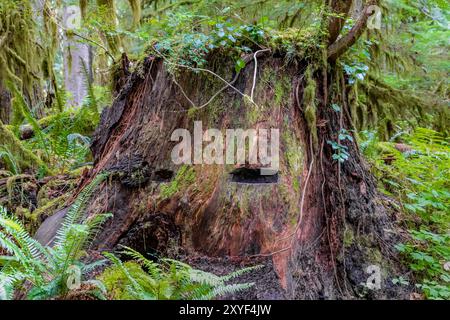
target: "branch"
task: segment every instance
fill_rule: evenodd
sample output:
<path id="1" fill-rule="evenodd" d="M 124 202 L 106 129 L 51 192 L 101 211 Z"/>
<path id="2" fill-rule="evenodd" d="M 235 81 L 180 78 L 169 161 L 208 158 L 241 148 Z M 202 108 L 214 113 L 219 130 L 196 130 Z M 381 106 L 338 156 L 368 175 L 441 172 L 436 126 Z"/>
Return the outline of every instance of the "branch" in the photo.
<path id="1" fill-rule="evenodd" d="M 263 49 L 255 52 L 253 58 L 254 56 L 254 69 L 253 84 L 252 86 L 250 100 L 253 101 L 254 91 L 256 85 L 257 67 L 257 54 L 261 52 L 267 52 L 271 50 L 269 49 Z"/>
<path id="2" fill-rule="evenodd" d="M 163 7 L 159 8 L 154 12 L 148 14 L 143 17 L 144 19 L 148 19 L 152 17 L 157 16 L 168 10 L 178 6 L 182 6 L 195 4 L 199 2 L 198 0 L 182 0 L 182 1 L 170 3 L 167 5 Z"/>
<path id="3" fill-rule="evenodd" d="M 112 60 L 114 64 L 115 62 L 115 60 L 113 55 L 108 51 L 106 47 L 99 43 L 93 40 L 75 32 L 72 30 L 70 30 L 70 34 L 71 32 L 73 35 L 78 37 L 86 41 L 90 42 L 104 50 L 104 51 Z"/>
<path id="4" fill-rule="evenodd" d="M 328 31 L 329 35 L 328 40 L 329 45 L 333 44 L 337 39 L 345 23 L 345 20 L 350 10 L 351 5 L 353 1 L 341 0 L 334 0 L 331 5 L 331 12 L 333 16 L 329 18 Z"/>
<path id="5" fill-rule="evenodd" d="M 349 32 L 349 33 L 339 39 L 329 46 L 328 51 L 328 59 L 334 61 L 348 50 L 359 38 L 365 30 L 367 21 L 370 16 L 374 13 L 371 9 L 371 6 L 376 4 L 378 2 L 375 0 L 369 0 L 365 5 L 362 11 L 361 15 L 355 24 Z"/>

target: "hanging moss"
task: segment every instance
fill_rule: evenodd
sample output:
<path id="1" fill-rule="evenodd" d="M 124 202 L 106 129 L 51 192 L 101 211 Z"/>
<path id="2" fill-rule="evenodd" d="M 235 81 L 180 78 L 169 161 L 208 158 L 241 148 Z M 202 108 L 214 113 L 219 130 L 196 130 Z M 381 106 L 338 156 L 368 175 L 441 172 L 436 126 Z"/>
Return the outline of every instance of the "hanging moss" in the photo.
<path id="1" fill-rule="evenodd" d="M 83 18 L 87 16 L 86 15 L 88 7 L 88 0 L 79 0 L 79 5 L 81 13 Z"/>
<path id="2" fill-rule="evenodd" d="M 358 124 L 357 129 L 361 130 L 372 129 L 376 129 L 381 137 L 389 139 L 393 132 L 391 128 L 392 124 L 398 121 L 406 121 L 412 126 L 418 125 L 428 127 L 430 126 L 439 131 L 448 133 L 448 122 L 450 118 L 450 113 L 447 106 L 434 100 L 430 97 L 419 97 L 411 93 L 391 87 L 376 76 L 369 74 L 364 81 L 358 82 L 351 93 L 352 101 L 352 115 L 354 123 Z"/>
<path id="3" fill-rule="evenodd" d="M 97 0 L 97 5 L 99 6 L 100 10 L 103 14 L 105 21 L 104 21 L 111 30 L 112 31 L 115 31 L 117 24 L 117 17 L 116 12 L 117 12 L 114 0 Z M 113 35 L 111 31 L 111 35 L 110 33 L 105 35 L 107 40 L 108 46 L 113 56 L 117 56 L 121 51 L 122 45 L 122 41 L 119 35 Z"/>
<path id="4" fill-rule="evenodd" d="M 129 3 L 132 11 L 133 17 L 133 24 L 135 27 L 139 25 L 141 17 L 141 0 L 129 0 Z"/>
<path id="5" fill-rule="evenodd" d="M 38 26 L 35 12 L 30 1 L 19 1 L 5 0 L 0 2 L 0 40 L 0 60 L 2 67 L 0 70 L 0 82 L 10 81 L 14 83 L 24 95 L 30 103 L 34 105 L 36 93 L 35 88 L 41 84 L 43 60 L 47 60 L 46 66 L 54 64 L 47 54 L 48 43 L 38 40 L 37 32 Z M 50 43 L 55 35 L 49 34 L 48 41 Z"/>

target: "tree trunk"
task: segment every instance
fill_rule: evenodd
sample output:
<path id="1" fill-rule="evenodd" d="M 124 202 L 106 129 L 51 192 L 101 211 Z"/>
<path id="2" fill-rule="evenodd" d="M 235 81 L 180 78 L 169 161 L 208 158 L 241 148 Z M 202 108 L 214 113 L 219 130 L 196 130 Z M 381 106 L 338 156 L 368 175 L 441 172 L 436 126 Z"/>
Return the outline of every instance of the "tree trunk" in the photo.
<path id="1" fill-rule="evenodd" d="M 8 124 L 10 121 L 12 109 L 11 108 L 11 96 L 10 92 L 0 83 L 0 121 L 6 124 Z"/>
<path id="2" fill-rule="evenodd" d="M 88 81 L 88 77 L 91 77 L 91 62 L 90 49 L 89 45 L 83 42 L 72 33 L 67 22 L 70 19 L 74 19 L 74 12 L 72 12 L 70 7 L 66 7 L 63 12 L 63 17 L 64 25 L 69 28 L 64 31 L 64 37 L 63 41 L 64 47 L 64 53 L 63 58 L 65 67 L 64 70 L 65 90 L 70 94 L 68 100 L 68 105 L 76 107 L 81 107 L 83 100 L 87 95 L 87 89 L 86 85 Z"/>
<path id="3" fill-rule="evenodd" d="M 182 257 L 197 266 L 220 272 L 228 265 L 263 264 L 264 268 L 251 275 L 259 289 L 245 298 L 303 298 L 402 297 L 390 281 L 399 271 L 390 248 L 397 240 L 393 235 L 396 227 L 383 202 L 354 142 L 339 140 L 338 135 L 343 129 L 350 130 L 344 77 L 334 64 L 328 73 L 324 66 L 315 66 L 310 60 L 287 64 L 279 55 L 261 54 L 258 59 L 255 87 L 253 56 L 247 57 L 247 66 L 235 77 L 233 60 L 222 56 L 211 56 L 208 68 L 226 79 L 232 79 L 233 88 L 228 87 L 207 105 L 194 111 L 191 104 L 202 105 L 223 88 L 224 83 L 212 74 L 182 68 L 176 79 L 167 71 L 161 59 L 150 56 L 131 74 L 111 107 L 103 111 L 100 124 L 93 138 L 92 149 L 95 159 L 94 169 L 80 181 L 80 190 L 98 173 L 106 171 L 111 173 L 109 181 L 98 187 L 89 203 L 88 215 L 111 211 L 114 216 L 97 236 L 93 249 L 110 251 L 120 244 L 130 246 L 143 253 L 156 252 L 162 255 Z M 277 179 L 268 181 L 248 180 L 245 176 L 237 177 L 234 165 L 205 165 L 179 166 L 171 161 L 171 152 L 176 142 L 171 141 L 171 133 L 178 128 L 185 128 L 192 132 L 195 121 L 203 121 L 203 129 L 217 128 L 223 132 L 229 128 L 280 128 L 280 167 Z M 44 222 L 36 236 L 42 242 L 49 243 L 64 213 L 64 209 Z M 368 291 L 365 285 L 370 275 L 365 272 L 370 264 L 381 267 L 381 289 Z M 348 147 L 349 159 L 341 163 L 333 160 L 332 140 Z M 339 104 L 342 112 L 336 112 L 330 107 L 331 103 Z M 313 114 L 306 112 L 311 102 L 315 104 Z M 248 101 L 254 86 L 254 104 Z"/>

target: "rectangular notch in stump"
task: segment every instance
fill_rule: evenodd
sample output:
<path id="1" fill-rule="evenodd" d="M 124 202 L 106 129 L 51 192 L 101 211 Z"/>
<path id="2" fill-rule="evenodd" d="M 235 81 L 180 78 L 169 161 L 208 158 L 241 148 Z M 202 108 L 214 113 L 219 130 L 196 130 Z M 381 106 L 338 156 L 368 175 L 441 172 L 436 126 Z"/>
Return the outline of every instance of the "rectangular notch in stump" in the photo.
<path id="1" fill-rule="evenodd" d="M 267 170 L 259 168 L 251 168 L 243 167 L 234 170 L 230 173 L 232 182 L 240 183 L 253 184 L 263 184 L 278 183 L 278 172 L 276 171 L 271 172 Z"/>

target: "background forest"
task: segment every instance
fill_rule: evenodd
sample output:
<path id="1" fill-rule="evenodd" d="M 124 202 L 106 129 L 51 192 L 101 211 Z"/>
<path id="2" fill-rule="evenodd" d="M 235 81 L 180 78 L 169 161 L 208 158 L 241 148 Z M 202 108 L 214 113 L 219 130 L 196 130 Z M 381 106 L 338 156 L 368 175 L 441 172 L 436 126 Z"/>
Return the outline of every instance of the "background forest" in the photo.
<path id="1" fill-rule="evenodd" d="M 98 174 L 81 192 L 78 187 L 94 164 L 94 157 L 90 148 L 92 137 L 103 113 L 120 94 L 124 77 L 141 72 L 141 62 L 149 56 L 162 58 L 169 73 L 177 76 L 182 69 L 208 68 L 210 54 L 218 52 L 229 57 L 237 74 L 246 67 L 245 55 L 269 48 L 282 50 L 286 64 L 323 46 L 320 39 L 327 36 L 323 21 L 342 18 L 338 13 L 330 12 L 327 1 L 213 0 L 76 0 L 0 0 L 0 299 L 83 299 L 89 297 L 104 299 L 210 299 L 255 289 L 252 282 L 231 280 L 256 271 L 260 266 L 243 268 L 218 275 L 192 267 L 174 256 L 151 258 L 129 247 L 97 257 L 90 253 L 90 245 L 111 214 L 106 212 L 91 219 L 83 219 L 87 201 L 97 185 L 109 179 L 108 175 Z M 344 73 L 349 106 L 332 102 L 328 111 L 349 115 L 351 127 L 339 130 L 337 141 L 326 141 L 334 151 L 333 162 L 343 164 L 353 156 L 343 142 L 355 141 L 376 180 L 377 190 L 389 203 L 402 229 L 402 239 L 389 249 L 399 254 L 399 262 L 404 268 L 403 274 L 389 280 L 393 285 L 409 291 L 411 299 L 450 299 L 450 219 L 449 70 L 449 2 L 444 0 L 384 0 L 377 3 L 381 10 L 381 28 L 367 29 L 354 45 L 335 61 Z M 43 222 L 59 209 L 69 206 L 69 210 L 51 248 L 31 238 Z M 189 185 L 194 181 L 186 167 L 161 193 L 168 199 L 184 184 Z M 354 0 L 340 35 L 349 33 L 363 9 L 364 0 Z M 343 243 L 352 243 L 354 234 L 344 232 Z M 275 97 L 283 85 L 274 85 Z M 194 104 L 188 112 L 194 114 L 197 108 Z"/>

